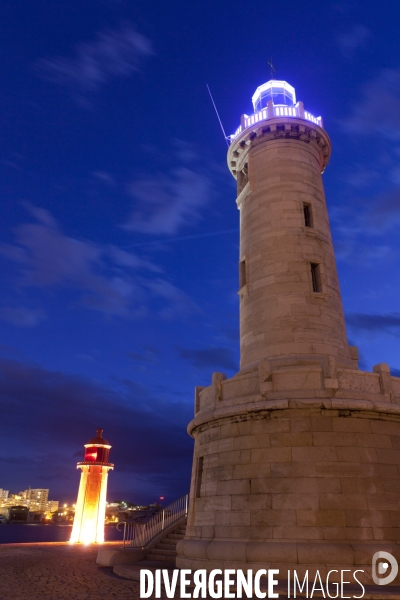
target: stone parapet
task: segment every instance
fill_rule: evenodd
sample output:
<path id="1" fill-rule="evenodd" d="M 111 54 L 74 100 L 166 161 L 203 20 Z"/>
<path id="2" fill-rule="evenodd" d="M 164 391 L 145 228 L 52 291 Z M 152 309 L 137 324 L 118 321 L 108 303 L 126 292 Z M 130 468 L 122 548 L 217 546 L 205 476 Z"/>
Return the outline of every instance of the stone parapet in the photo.
<path id="1" fill-rule="evenodd" d="M 290 364 L 291 359 L 272 361 L 261 361 L 257 367 L 240 372 L 234 377 L 229 379 L 223 374 L 214 374 L 212 385 L 203 389 L 198 393 L 195 411 L 195 418 L 188 427 L 191 434 L 199 421 L 213 420 L 214 411 L 224 412 L 225 408 L 231 409 L 237 405 L 239 411 L 258 410 L 267 410 L 269 405 L 273 410 L 273 401 L 297 402 L 311 401 L 322 406 L 332 406 L 339 401 L 344 401 L 348 410 L 362 405 L 364 410 L 391 411 L 394 407 L 400 414 L 400 378 L 390 376 L 390 370 L 377 371 L 382 365 L 375 367 L 373 373 L 352 369 L 336 368 L 335 361 L 323 356 L 319 361 L 313 357 L 308 361 L 303 357 L 302 364 Z"/>

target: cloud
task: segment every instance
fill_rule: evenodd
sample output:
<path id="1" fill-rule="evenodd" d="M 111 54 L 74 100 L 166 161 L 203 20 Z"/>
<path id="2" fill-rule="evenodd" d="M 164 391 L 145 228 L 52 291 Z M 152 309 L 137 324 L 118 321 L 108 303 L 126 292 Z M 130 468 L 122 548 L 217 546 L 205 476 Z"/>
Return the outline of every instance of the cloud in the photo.
<path id="1" fill-rule="evenodd" d="M 94 171 L 96 172 L 92 172 L 92 176 L 95 178 L 111 187 L 115 185 L 115 180 L 113 176 L 106 172 L 100 171 Z"/>
<path id="2" fill-rule="evenodd" d="M 349 117 L 341 122 L 344 131 L 351 134 L 357 134 L 363 136 L 375 136 L 378 134 L 387 140 L 396 141 L 400 140 L 400 69 L 384 69 L 378 77 L 364 85 L 361 96 L 357 101 L 353 103 L 353 112 Z"/>
<path id="3" fill-rule="evenodd" d="M 77 297 L 76 302 L 90 309 L 100 311 L 107 314 L 135 318 L 143 316 L 149 311 L 149 303 L 157 301 L 156 313 L 161 317 L 187 314 L 193 309 L 194 305 L 190 298 L 172 284 L 160 277 L 161 269 L 149 260 L 121 249 L 113 245 L 104 246 L 66 236 L 61 230 L 53 217 L 47 210 L 26 204 L 26 208 L 37 222 L 19 225 L 15 230 L 16 244 L 4 244 L 0 246 L 0 255 L 17 263 L 20 267 L 18 284 L 20 289 L 28 287 L 48 287 L 69 288 Z M 20 312 L 5 310 L 2 317 L 22 321 L 24 314 Z M 39 313 L 25 314 L 25 321 L 41 318 Z"/>
<path id="4" fill-rule="evenodd" d="M 147 289 L 156 297 L 167 301 L 167 304 L 165 305 L 159 310 L 158 315 L 162 318 L 167 319 L 171 319 L 175 317 L 181 317 L 185 315 L 200 312 L 199 308 L 191 298 L 184 292 L 169 282 L 159 278 L 158 279 L 148 280 L 146 284 Z"/>
<path id="5" fill-rule="evenodd" d="M 179 348 L 180 357 L 187 361 L 195 367 L 200 369 L 207 368 L 216 370 L 218 368 L 223 368 L 236 371 L 238 368 L 238 363 L 234 353 L 230 348 L 222 347 L 208 347 L 210 348 L 198 349 L 191 349 Z"/>
<path id="6" fill-rule="evenodd" d="M 369 209 L 365 214 L 362 220 L 362 224 L 368 229 L 369 233 L 381 233 L 389 228 L 396 227 L 400 224 L 400 186 L 398 187 L 394 187 L 386 193 L 378 195 L 370 205 Z"/>
<path id="7" fill-rule="evenodd" d="M 90 42 L 81 43 L 76 46 L 74 56 L 70 58 L 58 57 L 40 60 L 37 66 L 43 77 L 61 86 L 68 88 L 77 100 L 88 93 L 98 91 L 100 87 L 115 78 L 123 76 L 127 77 L 140 69 L 143 59 L 153 54 L 152 46 L 150 40 L 136 31 L 134 27 L 128 24 L 123 26 L 116 30 L 108 30 L 98 33 L 96 39 Z"/>
<path id="8" fill-rule="evenodd" d="M 21 327 L 33 327 L 39 324 L 39 322 L 45 319 L 44 311 L 38 310 L 34 310 L 22 307 L 2 307 L 0 310 L 0 319 Z"/>
<path id="9" fill-rule="evenodd" d="M 352 313 L 346 316 L 346 320 L 349 326 L 357 330 L 370 331 L 368 332 L 374 331 L 390 333 L 399 336 L 400 334 L 400 313 L 376 314 L 356 313 Z"/>
<path id="10" fill-rule="evenodd" d="M 145 269 L 152 272 L 157 273 L 161 273 L 162 269 L 150 261 L 128 252 L 110 244 L 109 249 L 110 255 L 115 263 L 122 266 L 132 269 Z"/>
<path id="11" fill-rule="evenodd" d="M 366 46 L 371 39 L 372 35 L 369 29 L 368 29 L 363 25 L 356 25 L 352 30 L 347 33 L 340 35 L 336 40 L 342 55 L 346 57 L 350 57 L 354 55 L 355 51 L 361 48 Z"/>
<path id="12" fill-rule="evenodd" d="M 159 355 L 159 351 L 155 348 L 151 346 L 147 346 L 143 348 L 142 352 L 137 352 L 131 351 L 126 353 L 127 357 L 135 362 L 152 363 L 156 362 Z"/>
<path id="13" fill-rule="evenodd" d="M 29 447 L 29 478 L 32 483 L 44 474 L 50 479 L 58 479 L 58 488 L 66 491 L 65 477 L 70 475 L 74 487 L 76 455 L 83 453 L 83 446 L 94 434 L 95 429 L 102 426 L 105 430 L 104 435 L 112 445 L 112 460 L 116 466 L 116 476 L 127 490 L 137 493 L 137 476 L 142 477 L 142 495 L 153 480 L 161 480 L 171 496 L 178 492 L 169 481 L 178 479 L 182 494 L 188 490 L 192 455 L 192 441 L 186 433 L 186 426 L 192 415 L 190 406 L 170 399 L 167 403 L 160 402 L 144 387 L 133 381 L 120 382 L 118 390 L 114 390 L 108 385 L 59 372 L 48 371 L 35 364 L 28 364 L 14 360 L 0 359 L 0 401 L 2 408 L 2 417 L 0 421 L 1 455 L 3 467 L 2 476 L 4 481 L 23 476 L 15 473 L 11 460 L 21 460 L 21 473 L 28 477 L 25 453 Z M 77 493 L 75 487 L 71 491 Z"/>
<path id="14" fill-rule="evenodd" d="M 186 166 L 180 166 L 166 175 L 160 174 L 136 180 L 129 184 L 127 192 L 135 200 L 135 206 L 123 227 L 128 230 L 150 234 L 175 234 L 185 226 L 194 224 L 200 217 L 201 210 L 210 199 L 211 187 L 210 180 L 204 175 Z"/>

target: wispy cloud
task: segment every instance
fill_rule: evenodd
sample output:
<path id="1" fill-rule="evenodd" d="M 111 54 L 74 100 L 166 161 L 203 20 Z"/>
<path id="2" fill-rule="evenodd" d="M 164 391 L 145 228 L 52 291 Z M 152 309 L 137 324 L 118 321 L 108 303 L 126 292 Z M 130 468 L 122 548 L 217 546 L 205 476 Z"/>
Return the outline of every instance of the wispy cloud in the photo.
<path id="1" fill-rule="evenodd" d="M 150 234 L 175 234 L 184 226 L 193 224 L 200 219 L 201 209 L 210 198 L 211 184 L 208 177 L 186 166 L 181 166 L 175 169 L 171 170 L 169 174 L 158 174 L 134 181 L 127 187 L 128 194 L 135 200 L 135 205 L 129 216 L 124 228 L 134 231 Z"/>
<path id="2" fill-rule="evenodd" d="M 369 82 L 364 85 L 361 95 L 357 102 L 353 103 L 353 110 L 349 117 L 341 122 L 345 132 L 362 136 L 374 136 L 378 134 L 387 140 L 400 141 L 400 69 L 384 69 L 380 75 L 376 79 Z"/>
<path id="3" fill-rule="evenodd" d="M 21 267 L 18 271 L 18 285 L 21 290 L 29 286 L 42 287 L 68 287 L 77 297 L 76 302 L 90 309 L 100 311 L 107 314 L 135 318 L 143 316 L 150 310 L 154 310 L 162 318 L 172 318 L 179 310 L 181 315 L 190 313 L 195 305 L 189 297 L 171 283 L 161 277 L 162 269 L 147 258 L 123 250 L 113 245 L 99 245 L 87 240 L 81 240 L 65 235 L 53 217 L 47 210 L 26 204 L 27 209 L 36 222 L 20 224 L 15 230 L 16 243 L 0 245 L 0 255 L 17 263 Z M 22 322 L 25 314 L 26 325 L 40 318 L 39 313 L 25 313 L 4 309 L 3 318 Z M 153 300 L 157 303 L 156 308 L 149 308 Z"/>
<path id="4" fill-rule="evenodd" d="M 92 41 L 78 44 L 75 49 L 74 56 L 66 58 L 62 57 L 49 58 L 40 60 L 37 65 L 40 74 L 46 79 L 69 89 L 74 98 L 81 100 L 86 94 L 97 91 L 100 87 L 116 77 L 129 76 L 140 69 L 143 59 L 153 54 L 152 44 L 148 38 L 137 32 L 133 26 L 129 24 L 123 26 L 116 30 L 108 30 L 98 33 L 96 39 Z"/>
<path id="5" fill-rule="evenodd" d="M 200 218 L 202 209 L 210 199 L 212 192 L 212 185 L 210 177 L 194 166 L 199 156 L 192 145 L 184 141 L 175 139 L 172 143 L 171 153 L 180 164 L 166 173 L 153 173 L 147 177 L 141 177 L 132 181 L 127 187 L 127 193 L 134 201 L 134 206 L 123 227 L 132 231 L 158 235 L 170 235 L 175 234 L 184 227 L 196 223 Z"/>
<path id="6" fill-rule="evenodd" d="M 337 43 L 341 52 L 343 56 L 348 57 L 352 57 L 356 51 L 361 48 L 366 46 L 372 37 L 371 31 L 362 24 L 357 25 L 351 30 L 337 37 Z"/>
<path id="7" fill-rule="evenodd" d="M 207 369 L 219 367 L 234 371 L 238 369 L 238 363 L 232 349 L 225 347 L 207 347 L 209 348 L 197 349 L 191 349 L 179 348 L 180 357 L 187 361 L 195 367 L 200 369 L 207 368 Z"/>
<path id="8" fill-rule="evenodd" d="M 346 316 L 346 320 L 349 326 L 357 330 L 361 330 L 370 332 L 377 331 L 390 333 L 397 336 L 400 336 L 400 313 L 375 314 L 357 313 L 352 313 Z"/>
<path id="9" fill-rule="evenodd" d="M 6 307 L 0 307 L 0 319 L 7 322 L 11 323 L 20 327 L 33 327 L 39 324 L 43 320 L 45 319 L 45 313 L 41 310 L 29 309 L 25 307 Z"/>

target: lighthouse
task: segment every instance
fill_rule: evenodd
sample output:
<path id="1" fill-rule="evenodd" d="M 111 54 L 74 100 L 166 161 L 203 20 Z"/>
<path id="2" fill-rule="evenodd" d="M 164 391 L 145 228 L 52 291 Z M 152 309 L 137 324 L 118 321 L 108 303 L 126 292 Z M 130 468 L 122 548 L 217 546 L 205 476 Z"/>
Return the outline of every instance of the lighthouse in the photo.
<path id="1" fill-rule="evenodd" d="M 81 468 L 81 475 L 74 520 L 70 543 L 82 543 L 87 544 L 104 542 L 104 529 L 108 472 L 114 465 L 109 460 L 110 445 L 103 437 L 103 429 L 98 429 L 95 437 L 85 444 L 84 461 L 77 463 L 77 468 Z"/>
<path id="2" fill-rule="evenodd" d="M 243 114 L 236 132 L 229 139 L 228 166 L 237 183 L 237 205 L 240 212 L 240 243 L 238 292 L 240 300 L 240 371 L 228 380 L 224 373 L 214 372 L 209 386 L 195 388 L 194 417 L 187 429 L 195 441 L 188 523 L 185 538 L 177 544 L 179 568 L 279 569 L 283 578 L 307 573 L 340 581 L 340 570 L 364 570 L 358 575 L 366 582 L 372 582 L 371 564 L 375 551 L 387 551 L 400 560 L 399 534 L 400 516 L 400 378 L 392 377 L 387 363 L 375 364 L 371 373 L 358 370 L 358 348 L 348 345 L 343 309 L 322 177 L 331 155 L 331 143 L 321 117 L 311 114 L 296 96 L 295 88 L 286 81 L 270 80 L 257 88 L 252 98 L 253 114 Z"/>

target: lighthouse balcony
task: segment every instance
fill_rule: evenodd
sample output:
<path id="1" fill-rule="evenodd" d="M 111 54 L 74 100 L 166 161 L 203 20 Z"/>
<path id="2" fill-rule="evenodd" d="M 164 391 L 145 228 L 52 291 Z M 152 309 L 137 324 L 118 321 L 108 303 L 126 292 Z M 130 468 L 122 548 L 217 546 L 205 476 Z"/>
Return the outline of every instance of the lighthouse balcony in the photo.
<path id="1" fill-rule="evenodd" d="M 106 466 L 112 469 L 114 468 L 114 464 L 112 463 L 106 462 L 96 461 L 84 460 L 86 461 L 79 462 L 77 463 L 77 467 L 86 466 Z"/>
<path id="2" fill-rule="evenodd" d="M 245 114 L 241 116 L 241 123 L 240 125 L 233 135 L 229 136 L 231 144 L 243 131 L 257 123 L 278 117 L 300 118 L 309 121 L 322 128 L 323 128 L 323 121 L 321 116 L 317 117 L 313 116 L 310 112 L 304 110 L 304 106 L 302 102 L 298 102 L 295 106 L 275 105 L 270 101 L 267 106 L 252 115 L 249 116 Z"/>

